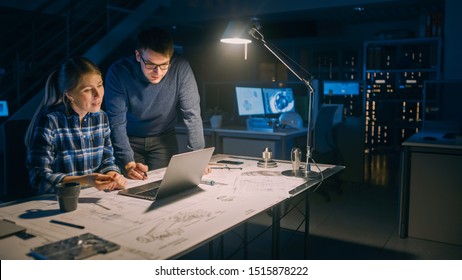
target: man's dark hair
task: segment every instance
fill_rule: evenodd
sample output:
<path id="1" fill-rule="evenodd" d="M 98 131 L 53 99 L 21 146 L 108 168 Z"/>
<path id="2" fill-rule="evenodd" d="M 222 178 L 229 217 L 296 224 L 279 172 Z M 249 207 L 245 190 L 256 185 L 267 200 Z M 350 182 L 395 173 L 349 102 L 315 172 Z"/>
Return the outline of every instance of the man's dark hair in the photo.
<path id="1" fill-rule="evenodd" d="M 164 55 L 170 57 L 172 57 L 174 51 L 173 40 L 169 32 L 163 29 L 153 27 L 148 29 L 143 30 L 138 34 L 137 43 L 137 50 L 141 51 L 146 49 L 150 49 L 156 52 Z"/>

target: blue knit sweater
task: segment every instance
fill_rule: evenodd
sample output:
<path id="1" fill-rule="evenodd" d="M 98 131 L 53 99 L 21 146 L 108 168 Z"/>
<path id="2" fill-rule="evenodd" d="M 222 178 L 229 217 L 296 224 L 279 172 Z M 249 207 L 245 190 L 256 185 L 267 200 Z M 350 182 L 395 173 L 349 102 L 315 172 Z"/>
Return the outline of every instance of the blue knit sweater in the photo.
<path id="1" fill-rule="evenodd" d="M 179 105 L 188 134 L 188 149 L 193 150 L 204 148 L 203 126 L 200 111 L 200 99 L 194 75 L 188 62 L 177 55 L 172 57 L 168 71 L 159 84 L 151 84 L 144 75 L 139 62 L 133 56 L 116 61 L 108 71 L 105 83 L 105 110 L 108 114 L 115 156 L 123 166 L 134 159 L 133 152 L 129 143 L 128 136 L 145 137 L 159 136 L 172 131 L 177 123 L 177 105 Z"/>

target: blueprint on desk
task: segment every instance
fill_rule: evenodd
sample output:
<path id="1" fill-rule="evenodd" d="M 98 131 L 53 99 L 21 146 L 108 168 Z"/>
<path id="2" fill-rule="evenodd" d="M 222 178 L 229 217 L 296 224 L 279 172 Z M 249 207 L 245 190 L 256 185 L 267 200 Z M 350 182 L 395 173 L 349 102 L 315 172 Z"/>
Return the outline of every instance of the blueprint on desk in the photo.
<path id="1" fill-rule="evenodd" d="M 166 259 L 178 257 L 183 252 L 201 244 L 290 197 L 289 191 L 306 182 L 301 178 L 282 176 L 281 172 L 291 168 L 291 163 L 278 163 L 278 167 L 269 169 L 258 168 L 256 160 L 241 159 L 243 169 L 215 169 L 203 178 L 207 180 L 212 180 L 216 182 L 213 186 L 203 184 L 199 185 L 204 191 L 172 203 L 160 204 L 150 201 L 117 195 L 117 192 L 106 193 L 92 188 L 82 190 L 77 211 L 60 213 L 58 204 L 55 198 L 35 200 L 0 208 L 0 218 L 9 219 L 26 228 L 37 237 L 26 241 L 14 244 L 0 240 L 0 259 L 23 258 L 33 248 L 88 232 L 120 245 L 120 249 L 105 255 L 98 254 L 91 258 L 130 259 Z M 65 222 L 85 226 L 84 230 L 48 222 L 55 218 Z M 149 171 L 149 180 L 160 180 L 165 169 Z M 140 181 L 128 180 L 129 188 L 146 182 Z M 7 252 L 14 249 L 14 255 Z"/>

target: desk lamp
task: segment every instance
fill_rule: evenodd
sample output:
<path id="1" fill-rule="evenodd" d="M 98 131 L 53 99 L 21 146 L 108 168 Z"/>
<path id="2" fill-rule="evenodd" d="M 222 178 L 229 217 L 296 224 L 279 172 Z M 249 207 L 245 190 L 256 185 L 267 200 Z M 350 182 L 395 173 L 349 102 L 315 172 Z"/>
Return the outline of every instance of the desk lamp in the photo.
<path id="1" fill-rule="evenodd" d="M 229 44 L 244 44 L 245 52 L 245 57 L 243 58 L 247 59 L 247 45 L 252 42 L 250 39 L 244 37 L 248 28 L 248 26 L 242 22 L 240 21 L 230 21 L 222 36 L 221 42 Z"/>
<path id="2" fill-rule="evenodd" d="M 251 24 L 246 24 L 240 21 L 230 21 L 222 37 L 221 42 L 225 43 L 240 44 L 245 44 L 245 60 L 247 57 L 247 44 L 253 42 L 247 37 L 249 35 L 262 44 L 267 49 L 292 73 L 302 82 L 306 85 L 309 95 L 307 128 L 308 127 L 307 133 L 306 164 L 302 169 L 294 170 L 287 170 L 282 172 L 283 175 L 288 176 L 306 178 L 304 179 L 315 178 L 318 176 L 317 172 L 311 170 L 310 166 L 311 152 L 311 147 L 310 145 L 311 141 L 310 132 L 313 103 L 314 89 L 310 82 L 312 75 L 292 60 L 289 60 L 305 73 L 309 75 L 309 79 L 304 78 L 291 67 L 283 57 L 290 59 L 288 56 L 274 46 L 265 41 L 264 36 L 260 30 L 261 26 L 257 18 L 252 18 Z"/>

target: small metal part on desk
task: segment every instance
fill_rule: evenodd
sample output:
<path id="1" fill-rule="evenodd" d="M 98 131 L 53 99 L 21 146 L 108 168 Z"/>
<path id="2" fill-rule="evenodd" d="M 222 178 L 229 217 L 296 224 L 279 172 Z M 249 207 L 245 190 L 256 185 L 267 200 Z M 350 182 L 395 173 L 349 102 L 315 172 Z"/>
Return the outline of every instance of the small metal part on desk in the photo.
<path id="1" fill-rule="evenodd" d="M 262 160 L 260 160 L 257 162 L 257 166 L 263 168 L 272 168 L 277 167 L 277 163 L 273 160 L 272 159 L 272 154 L 271 150 L 267 147 L 263 150 L 262 155 Z"/>
<path id="2" fill-rule="evenodd" d="M 291 151 L 291 156 L 292 168 L 293 172 L 296 172 L 300 170 L 301 156 L 301 150 L 298 148 L 293 148 Z"/>

